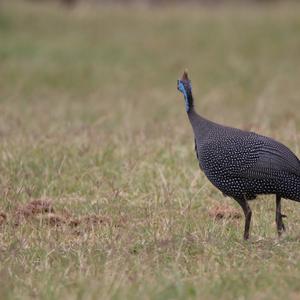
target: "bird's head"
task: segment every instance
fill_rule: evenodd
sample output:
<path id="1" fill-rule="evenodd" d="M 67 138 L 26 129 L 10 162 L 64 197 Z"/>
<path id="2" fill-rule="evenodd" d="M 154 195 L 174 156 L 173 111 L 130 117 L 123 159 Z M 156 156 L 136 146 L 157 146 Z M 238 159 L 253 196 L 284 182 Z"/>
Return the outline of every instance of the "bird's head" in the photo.
<path id="1" fill-rule="evenodd" d="M 193 106 L 193 101 L 192 90 L 191 81 L 189 80 L 187 70 L 185 70 L 181 78 L 182 79 L 177 80 L 177 89 L 182 93 L 183 93 L 185 101 L 185 107 L 187 112 L 191 111 L 190 110 Z"/>

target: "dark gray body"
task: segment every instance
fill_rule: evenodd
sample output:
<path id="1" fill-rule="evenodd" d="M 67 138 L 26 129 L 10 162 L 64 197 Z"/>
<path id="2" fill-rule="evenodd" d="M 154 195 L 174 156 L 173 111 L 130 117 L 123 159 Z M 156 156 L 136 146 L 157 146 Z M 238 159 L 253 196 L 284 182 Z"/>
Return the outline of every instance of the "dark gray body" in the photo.
<path id="1" fill-rule="evenodd" d="M 192 110 L 188 114 L 194 132 L 195 140 L 195 148 L 200 167 L 211 182 L 221 191 L 226 195 L 241 201 L 255 199 L 256 195 L 263 194 L 276 194 L 277 196 L 297 201 L 300 201 L 300 160 L 286 146 L 270 138 L 254 133 L 220 125 L 205 119 Z"/>

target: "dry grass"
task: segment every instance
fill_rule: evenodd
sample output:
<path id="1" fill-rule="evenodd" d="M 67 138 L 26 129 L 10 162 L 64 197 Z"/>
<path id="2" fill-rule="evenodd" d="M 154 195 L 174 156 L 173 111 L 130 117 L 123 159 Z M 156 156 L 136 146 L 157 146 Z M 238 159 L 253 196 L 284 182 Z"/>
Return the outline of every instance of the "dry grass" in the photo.
<path id="1" fill-rule="evenodd" d="M 300 43 L 299 5 L 294 4 L 262 7 L 203 9 L 166 8 L 157 10 L 77 7 L 69 11 L 49 4 L 39 5 L 14 1 L 2 5 L 0 13 L 0 139 L 0 280 L 0 294 L 2 299 L 242 299 L 278 299 L 283 297 L 297 299 L 300 290 L 299 203 L 283 202 L 283 213 L 287 215 L 287 234 L 278 241 L 274 221 L 274 199 L 268 196 L 252 203 L 253 212 L 252 237 L 248 243 L 242 241 L 243 218 L 233 200 L 223 197 L 199 171 L 194 153 L 192 132 L 185 114 L 183 100 L 176 90 L 176 80 L 185 66 L 190 69 L 198 111 L 215 121 L 257 131 L 281 140 L 299 155 Z"/>

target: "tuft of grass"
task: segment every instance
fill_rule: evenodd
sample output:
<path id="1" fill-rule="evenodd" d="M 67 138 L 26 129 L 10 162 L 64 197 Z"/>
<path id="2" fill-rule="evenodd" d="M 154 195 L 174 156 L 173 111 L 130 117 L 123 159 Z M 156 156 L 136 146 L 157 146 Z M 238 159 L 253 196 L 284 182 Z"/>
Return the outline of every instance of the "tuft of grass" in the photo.
<path id="1" fill-rule="evenodd" d="M 265 196 L 251 203 L 253 211 L 252 237 L 249 242 L 242 242 L 243 218 L 224 217 L 218 220 L 209 212 L 223 206 L 231 212 L 239 209 L 231 199 L 225 198 L 211 185 L 199 170 L 194 151 L 192 132 L 184 111 L 183 99 L 176 91 L 176 80 L 186 66 L 190 71 L 198 111 L 214 121 L 255 131 L 281 140 L 299 155 L 300 41 L 299 5 L 292 3 L 283 5 L 207 8 L 199 7 L 154 9 L 80 6 L 68 10 L 56 5 L 13 1 L 1 4 L 0 17 L 0 140 L 0 221 L 0 294 L 3 299 L 252 299 L 298 298 L 300 293 L 299 204 L 284 200 L 283 211 L 287 216 L 287 234 L 279 240 L 275 230 L 274 196 Z M 48 198 L 58 215 L 41 215 L 23 220 L 17 227 L 13 220 L 17 211 L 33 200 Z M 82 221 L 72 227 L 68 218 Z M 103 223 L 94 216 L 103 216 Z"/>

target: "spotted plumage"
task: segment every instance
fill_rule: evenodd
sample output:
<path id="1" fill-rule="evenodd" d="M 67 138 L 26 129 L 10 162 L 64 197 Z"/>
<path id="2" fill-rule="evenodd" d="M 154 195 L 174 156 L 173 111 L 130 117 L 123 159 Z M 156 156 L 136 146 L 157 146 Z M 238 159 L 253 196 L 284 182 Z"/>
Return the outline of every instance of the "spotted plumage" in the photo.
<path id="1" fill-rule="evenodd" d="M 282 219 L 285 216 L 281 214 L 281 198 L 292 199 L 290 200 L 300 201 L 300 161 L 292 151 L 282 144 L 270 138 L 254 133 L 220 125 L 208 120 L 197 114 L 195 110 L 190 81 L 186 71 L 183 75 L 178 82 L 178 88 L 184 95 L 186 109 L 195 137 L 195 149 L 200 168 L 211 182 L 215 186 L 224 194 L 233 198 L 240 204 L 244 212 L 246 221 L 245 224 L 244 239 L 249 239 L 249 230 L 251 218 L 251 210 L 248 204 L 248 200 L 254 200 L 258 194 L 276 194 L 276 223 L 279 236 L 285 228 Z"/>

